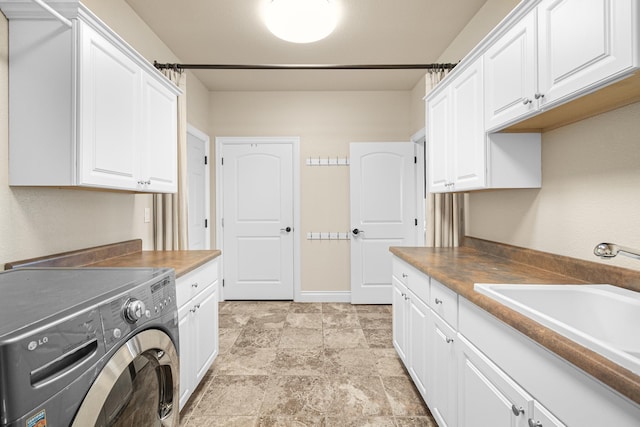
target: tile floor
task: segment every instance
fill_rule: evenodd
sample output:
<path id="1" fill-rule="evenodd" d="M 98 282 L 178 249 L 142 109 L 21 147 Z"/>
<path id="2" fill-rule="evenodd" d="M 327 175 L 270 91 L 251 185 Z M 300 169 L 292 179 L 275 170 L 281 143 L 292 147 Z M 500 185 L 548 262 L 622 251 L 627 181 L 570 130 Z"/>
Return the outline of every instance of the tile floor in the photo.
<path id="1" fill-rule="evenodd" d="M 349 304 L 321 303 L 262 302 L 225 302 L 220 304 L 220 354 L 207 374 L 181 413 L 181 426 L 341 426 L 420 426 L 437 427 L 392 346 L 391 306 L 354 306 Z"/>

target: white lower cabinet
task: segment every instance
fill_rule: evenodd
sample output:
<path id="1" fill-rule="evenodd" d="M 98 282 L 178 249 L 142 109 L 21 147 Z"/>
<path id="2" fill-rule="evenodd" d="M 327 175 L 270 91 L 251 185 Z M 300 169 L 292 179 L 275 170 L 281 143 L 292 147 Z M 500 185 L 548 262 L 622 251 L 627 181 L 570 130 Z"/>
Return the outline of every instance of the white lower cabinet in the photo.
<path id="1" fill-rule="evenodd" d="M 218 303 L 219 299 L 218 280 L 218 260 L 216 259 L 181 277 L 176 282 L 179 311 L 180 363 L 180 409 L 184 406 L 193 392 L 204 376 L 218 354 L 219 349 L 218 332 Z"/>
<path id="2" fill-rule="evenodd" d="M 400 260 L 394 259 L 392 264 L 393 268 L 392 285 L 393 293 L 393 344 L 424 400 L 428 402 L 429 366 L 427 355 L 429 348 L 429 331 L 431 314 L 426 302 L 428 300 L 429 284 L 427 276 Z"/>
<path id="3" fill-rule="evenodd" d="M 457 384 L 456 331 L 436 313 L 432 312 L 430 326 L 431 349 L 428 354 L 428 359 L 430 366 L 430 376 L 431 380 L 428 394 L 430 398 L 429 406 L 434 417 L 440 427 L 452 427 L 457 425 Z"/>
<path id="4" fill-rule="evenodd" d="M 541 427 L 564 426 L 558 421 L 544 408 L 460 334 L 458 338 L 459 363 L 458 372 L 459 377 L 458 416 L 459 424 L 467 426 L 477 425 L 497 427 L 520 427 L 537 426 Z M 536 413 L 548 414 L 549 417 L 544 418 L 538 414 L 536 419 Z"/>
<path id="5" fill-rule="evenodd" d="M 640 405 L 636 404 L 499 320 L 436 280 L 420 272 L 399 259 L 393 258 L 393 339 L 395 348 L 440 427 L 473 427 L 477 426 L 506 427 L 555 427 L 585 425 L 609 425 L 619 427 L 637 427 L 640 416 Z M 419 297 L 413 289 L 421 291 Z"/>

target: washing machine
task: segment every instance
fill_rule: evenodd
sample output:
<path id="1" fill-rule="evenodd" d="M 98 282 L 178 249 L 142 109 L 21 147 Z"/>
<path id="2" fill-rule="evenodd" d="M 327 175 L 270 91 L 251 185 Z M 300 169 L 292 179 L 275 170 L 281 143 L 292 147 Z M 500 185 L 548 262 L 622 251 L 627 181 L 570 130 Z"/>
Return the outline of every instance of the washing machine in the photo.
<path id="1" fill-rule="evenodd" d="M 174 269 L 140 268 L 54 268 L 20 269 L 0 273 L 0 426 L 40 427 L 97 426 L 178 426 L 179 406 L 178 321 Z"/>

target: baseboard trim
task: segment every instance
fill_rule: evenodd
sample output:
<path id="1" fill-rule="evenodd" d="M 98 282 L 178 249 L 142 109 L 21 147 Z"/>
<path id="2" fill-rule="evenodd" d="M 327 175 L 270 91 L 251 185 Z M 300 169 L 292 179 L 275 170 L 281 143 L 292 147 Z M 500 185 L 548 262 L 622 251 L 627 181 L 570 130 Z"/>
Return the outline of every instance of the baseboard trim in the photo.
<path id="1" fill-rule="evenodd" d="M 298 298 L 296 298 L 296 302 L 322 302 L 351 303 L 351 291 L 301 291 Z"/>

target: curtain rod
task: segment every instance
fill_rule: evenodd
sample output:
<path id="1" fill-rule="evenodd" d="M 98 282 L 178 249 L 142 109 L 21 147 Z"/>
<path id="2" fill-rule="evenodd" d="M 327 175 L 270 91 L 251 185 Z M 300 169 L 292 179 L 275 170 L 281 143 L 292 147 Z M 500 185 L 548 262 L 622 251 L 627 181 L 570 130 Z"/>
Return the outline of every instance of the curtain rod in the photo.
<path id="1" fill-rule="evenodd" d="M 264 64 L 260 65 L 238 64 L 195 64 L 159 63 L 154 60 L 154 66 L 158 69 L 184 69 L 231 70 L 391 70 L 414 69 L 453 69 L 457 64 L 448 63 L 436 64 L 382 64 L 360 65 L 319 64 Z"/>

